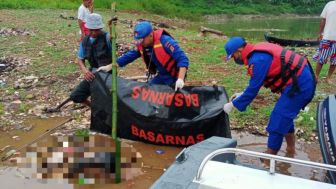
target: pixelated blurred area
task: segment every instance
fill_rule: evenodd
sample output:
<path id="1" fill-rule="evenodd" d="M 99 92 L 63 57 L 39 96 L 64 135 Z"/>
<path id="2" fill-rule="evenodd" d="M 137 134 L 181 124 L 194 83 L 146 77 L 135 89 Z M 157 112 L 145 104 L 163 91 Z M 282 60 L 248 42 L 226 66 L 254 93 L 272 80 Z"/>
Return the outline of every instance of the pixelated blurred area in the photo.
<path id="1" fill-rule="evenodd" d="M 39 181 L 47 183 L 51 179 L 55 179 L 72 184 L 88 185 L 93 184 L 111 184 L 115 183 L 115 144 L 111 137 L 100 135 L 92 135 L 88 136 L 55 136 L 47 138 L 31 145 L 25 149 L 17 159 L 18 166 L 30 170 L 34 178 L 37 178 Z M 121 145 L 121 173 L 122 181 L 133 179 L 142 174 L 141 170 L 142 166 L 142 157 L 140 153 L 135 150 L 132 146 L 122 142 Z"/>

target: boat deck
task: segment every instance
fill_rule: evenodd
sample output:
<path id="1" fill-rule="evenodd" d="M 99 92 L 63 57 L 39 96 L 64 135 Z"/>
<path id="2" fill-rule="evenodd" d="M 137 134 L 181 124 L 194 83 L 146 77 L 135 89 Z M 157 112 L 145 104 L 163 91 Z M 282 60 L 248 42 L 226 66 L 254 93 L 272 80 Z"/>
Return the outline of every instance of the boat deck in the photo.
<path id="1" fill-rule="evenodd" d="M 267 189 L 279 189 L 290 188 L 319 189 L 335 189 L 336 185 L 329 184 L 296 177 L 289 176 L 277 173 L 271 174 L 267 170 L 262 170 L 231 164 L 214 161 L 209 161 L 205 167 L 200 181 L 200 185 L 199 189 L 222 189 L 226 188 L 235 189 L 246 189 L 250 188 Z"/>

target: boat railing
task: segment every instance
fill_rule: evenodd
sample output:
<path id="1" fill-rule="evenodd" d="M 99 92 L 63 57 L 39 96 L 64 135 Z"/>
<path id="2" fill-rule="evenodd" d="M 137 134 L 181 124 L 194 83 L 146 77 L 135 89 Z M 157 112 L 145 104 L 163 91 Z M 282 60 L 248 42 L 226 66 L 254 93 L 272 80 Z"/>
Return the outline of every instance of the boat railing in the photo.
<path id="1" fill-rule="evenodd" d="M 211 153 L 204 158 L 197 172 L 195 179 L 196 182 L 200 182 L 202 174 L 203 171 L 206 164 L 213 158 L 218 155 L 225 154 L 238 154 L 243 155 L 260 158 L 266 159 L 270 160 L 269 173 L 274 175 L 275 171 L 275 165 L 276 161 L 294 164 L 304 166 L 320 169 L 331 171 L 336 171 L 336 166 L 332 165 L 314 162 L 297 159 L 268 154 L 264 153 L 245 150 L 241 149 L 233 148 L 225 148 L 223 149 L 219 149 Z"/>

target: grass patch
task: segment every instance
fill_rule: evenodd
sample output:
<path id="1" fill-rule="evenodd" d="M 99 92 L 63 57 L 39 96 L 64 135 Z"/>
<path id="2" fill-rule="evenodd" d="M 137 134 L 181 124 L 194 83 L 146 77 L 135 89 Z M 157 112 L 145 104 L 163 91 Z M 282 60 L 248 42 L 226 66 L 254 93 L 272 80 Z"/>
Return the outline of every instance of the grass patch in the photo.
<path id="1" fill-rule="evenodd" d="M 75 131 L 75 136 L 82 137 L 89 137 L 89 130 L 87 129 L 79 129 Z"/>
<path id="2" fill-rule="evenodd" d="M 66 76 L 74 73 L 78 71 L 78 66 L 75 64 L 66 64 L 64 65 L 59 67 L 56 71 L 56 75 L 61 76 Z"/>
<path id="3" fill-rule="evenodd" d="M 19 107 L 19 111 L 22 113 L 27 113 L 29 109 L 29 106 L 27 104 L 21 103 Z"/>
<path id="4" fill-rule="evenodd" d="M 18 92 L 19 96 L 21 100 L 25 100 L 25 99 L 27 95 L 27 91 L 24 89 L 19 89 Z"/>
<path id="5" fill-rule="evenodd" d="M 15 89 L 12 87 L 8 87 L 8 89 L 7 87 L 5 91 L 6 95 L 13 95 L 15 93 Z"/>
<path id="6" fill-rule="evenodd" d="M 5 113 L 5 109 L 4 104 L 0 102 L 0 115 L 3 115 Z"/>

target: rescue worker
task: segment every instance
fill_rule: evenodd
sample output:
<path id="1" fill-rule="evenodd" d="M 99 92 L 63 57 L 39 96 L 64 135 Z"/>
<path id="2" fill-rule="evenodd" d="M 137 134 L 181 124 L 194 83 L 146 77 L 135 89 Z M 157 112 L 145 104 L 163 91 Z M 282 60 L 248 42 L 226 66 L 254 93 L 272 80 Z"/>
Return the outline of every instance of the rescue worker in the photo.
<path id="1" fill-rule="evenodd" d="M 157 74 L 149 83 L 154 84 L 170 85 L 171 86 L 175 84 L 175 90 L 182 89 L 184 85 L 184 81 L 189 64 L 189 60 L 184 52 L 179 46 L 178 44 L 169 33 L 162 29 L 154 30 L 150 22 L 146 21 L 143 21 L 138 23 L 135 27 L 134 32 L 134 37 L 137 49 L 129 51 L 122 56 L 117 59 L 117 63 L 119 67 L 123 67 L 137 59 L 137 58 L 142 57 L 143 61 L 144 62 L 149 73 L 154 75 Z M 109 65 L 100 68 L 97 70 L 110 71 L 113 66 Z"/>
<path id="2" fill-rule="evenodd" d="M 112 61 L 112 57 L 110 35 L 102 30 L 103 26 L 102 18 L 99 14 L 93 13 L 87 17 L 86 27 L 89 29 L 89 35 L 85 36 L 80 44 L 78 55 L 78 63 L 80 70 L 84 77 L 84 80 L 74 89 L 70 95 L 70 99 L 76 103 L 83 103 L 89 106 L 92 105 L 88 99 L 90 95 L 90 86 L 89 82 L 93 80 L 95 77 L 91 70 L 96 69 L 101 66 L 109 65 Z M 88 69 L 85 65 L 85 60 L 88 60 L 90 66 Z"/>
<path id="3" fill-rule="evenodd" d="M 235 107 L 240 111 L 245 111 L 247 107 L 257 95 L 261 86 L 271 89 L 272 92 L 281 94 L 271 114 L 268 125 L 266 130 L 269 134 L 266 153 L 273 154 L 277 154 L 282 144 L 283 138 L 285 138 L 287 143 L 287 153 L 294 156 L 295 150 L 294 120 L 300 111 L 311 101 L 314 96 L 316 83 L 313 71 L 307 59 L 302 56 L 275 44 L 264 42 L 255 44 L 246 43 L 243 37 L 233 37 L 224 45 L 227 55 L 226 60 L 233 58 L 236 64 L 247 66 L 247 73 L 250 77 L 249 84 L 242 93 L 238 93 L 233 96 L 231 102 L 225 104 L 223 108 L 225 112 L 229 114 Z"/>

